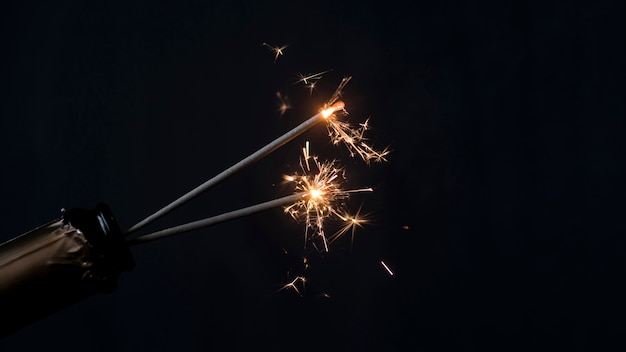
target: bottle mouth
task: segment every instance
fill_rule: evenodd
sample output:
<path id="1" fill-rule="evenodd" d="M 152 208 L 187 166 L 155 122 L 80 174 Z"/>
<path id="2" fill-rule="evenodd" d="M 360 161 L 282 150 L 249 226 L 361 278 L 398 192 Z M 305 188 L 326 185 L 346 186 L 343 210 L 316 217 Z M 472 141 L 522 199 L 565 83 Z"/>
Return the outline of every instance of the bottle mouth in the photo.
<path id="1" fill-rule="evenodd" d="M 100 203 L 93 209 L 74 208 L 64 211 L 62 215 L 62 219 L 64 223 L 74 227 L 81 232 L 92 246 L 99 259 L 100 263 L 98 263 L 106 272 L 111 271 L 110 274 L 115 275 L 115 272 L 128 271 L 132 270 L 135 266 L 135 262 L 129 249 L 128 245 L 124 239 L 119 226 L 107 204 Z"/>

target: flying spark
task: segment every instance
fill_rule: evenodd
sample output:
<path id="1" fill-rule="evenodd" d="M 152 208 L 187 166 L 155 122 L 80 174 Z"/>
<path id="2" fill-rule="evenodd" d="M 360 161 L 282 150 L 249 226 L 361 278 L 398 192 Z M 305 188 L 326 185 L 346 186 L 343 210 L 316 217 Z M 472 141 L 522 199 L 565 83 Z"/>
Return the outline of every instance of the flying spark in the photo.
<path id="1" fill-rule="evenodd" d="M 295 83 L 301 83 L 308 84 L 313 81 L 317 81 L 317 80 L 321 79 L 324 74 L 329 72 L 333 70 L 328 70 L 321 72 L 307 75 L 299 74 L 298 75 L 299 80 Z"/>
<path id="2" fill-rule="evenodd" d="M 329 72 L 333 70 L 327 70 L 318 73 L 306 75 L 300 74 L 298 74 L 298 80 L 293 84 L 303 83 L 306 88 L 308 89 L 310 94 L 312 94 L 318 80 L 321 79 L 324 74 Z"/>
<path id="3" fill-rule="evenodd" d="M 363 228 L 364 224 L 368 223 L 367 215 L 361 215 L 361 206 L 354 215 L 352 215 L 346 212 L 337 215 L 338 217 L 343 223 L 339 230 L 329 237 L 330 244 L 345 234 L 349 232 L 351 233 L 351 246 L 354 242 L 354 239 L 357 228 Z"/>
<path id="4" fill-rule="evenodd" d="M 233 165 L 175 200 L 131 227 L 125 232 L 124 237 L 140 229 L 206 191 L 234 174 L 258 161 L 311 128 L 332 116 L 337 111 L 342 111 L 345 106 L 343 102 L 337 100 L 342 88 L 350 78 L 344 78 L 331 99 L 322 110 L 297 126 Z"/>
<path id="5" fill-rule="evenodd" d="M 279 56 L 284 55 L 284 51 L 289 45 L 290 44 L 285 44 L 279 47 L 280 46 L 273 46 L 269 44 L 264 42 L 262 45 L 267 47 L 267 48 L 275 53 L 275 57 L 274 62 L 275 64 Z"/>
<path id="6" fill-rule="evenodd" d="M 310 82 L 310 83 L 305 85 L 305 87 L 309 89 L 309 92 L 311 96 L 313 92 L 313 90 L 314 90 L 316 86 L 316 82 Z"/>
<path id="7" fill-rule="evenodd" d="M 288 289 L 291 289 L 295 291 L 298 295 L 302 297 L 302 293 L 298 287 L 298 284 L 300 284 L 303 291 L 306 282 L 306 278 L 303 276 L 296 276 L 292 281 L 286 284 L 285 284 L 279 289 L 276 292 Z"/>
<path id="8" fill-rule="evenodd" d="M 384 268 L 389 274 L 390 276 L 394 276 L 394 274 L 391 270 L 385 263 L 385 262 L 381 260 L 380 262 L 381 264 Z"/>
<path id="9" fill-rule="evenodd" d="M 278 111 L 280 112 L 280 116 L 283 116 L 286 112 L 287 110 L 291 109 L 291 107 L 286 96 L 284 96 L 278 91 L 277 90 L 276 95 L 278 99 L 278 107 L 279 105 Z"/>

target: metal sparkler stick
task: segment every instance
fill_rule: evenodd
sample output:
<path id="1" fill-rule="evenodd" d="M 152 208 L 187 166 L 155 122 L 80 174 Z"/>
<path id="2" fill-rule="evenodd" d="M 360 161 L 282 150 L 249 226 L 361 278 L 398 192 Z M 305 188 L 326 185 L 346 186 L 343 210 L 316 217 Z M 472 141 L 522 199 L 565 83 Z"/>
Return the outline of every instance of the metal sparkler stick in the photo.
<path id="1" fill-rule="evenodd" d="M 125 233 L 127 235 L 140 229 L 199 195 L 210 188 L 241 170 L 266 156 L 279 148 L 338 111 L 344 110 L 345 104 L 341 101 L 336 101 L 331 105 L 313 116 L 288 132 L 263 147 L 222 172 L 164 207 L 133 226 Z"/>
<path id="2" fill-rule="evenodd" d="M 164 238 L 178 234 L 210 226 L 263 211 L 293 203 L 298 201 L 305 197 L 310 195 L 310 192 L 301 192 L 298 193 L 247 207 L 189 223 L 169 228 L 138 237 L 127 241 L 128 245 L 133 245 Z"/>

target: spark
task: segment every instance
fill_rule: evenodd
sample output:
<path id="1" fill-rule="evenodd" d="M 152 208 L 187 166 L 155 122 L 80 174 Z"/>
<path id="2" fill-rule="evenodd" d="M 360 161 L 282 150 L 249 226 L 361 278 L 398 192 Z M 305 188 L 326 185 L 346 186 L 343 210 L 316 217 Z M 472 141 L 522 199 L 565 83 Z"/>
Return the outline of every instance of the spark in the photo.
<path id="1" fill-rule="evenodd" d="M 242 217 L 251 215 L 263 211 L 287 205 L 299 201 L 303 198 L 310 196 L 309 192 L 302 192 L 260 203 L 214 216 L 168 228 L 148 234 L 137 237 L 126 242 L 130 245 L 134 245 L 168 237 L 210 226 Z"/>
<path id="2" fill-rule="evenodd" d="M 368 139 L 365 136 L 365 132 L 369 130 L 369 118 L 364 122 L 359 124 L 359 127 L 354 127 L 348 122 L 341 120 L 339 116 L 348 114 L 346 110 L 343 102 L 339 100 L 346 84 L 350 81 L 351 77 L 344 77 L 335 92 L 322 110 L 322 114 L 326 120 L 327 131 L 332 144 L 336 145 L 342 143 L 347 147 L 351 157 L 359 156 L 367 163 L 373 160 L 377 162 L 387 161 L 386 157 L 390 152 L 388 148 L 381 150 L 376 149 L 368 143 Z M 335 114 L 336 111 L 343 114 Z"/>
<path id="3" fill-rule="evenodd" d="M 296 81 L 296 85 L 298 83 L 304 83 L 305 85 L 317 80 L 321 79 L 324 74 L 333 71 L 331 70 L 327 70 L 325 71 L 320 72 L 313 74 L 306 75 L 300 74 L 298 74 L 298 81 Z"/>
<path id="4" fill-rule="evenodd" d="M 357 128 L 352 127 L 348 122 L 342 121 L 336 118 L 331 119 L 327 119 L 327 126 L 328 134 L 331 140 L 332 144 L 336 145 L 342 143 L 346 146 L 349 151 L 351 157 L 360 156 L 367 164 L 371 161 L 382 162 L 387 161 L 386 157 L 390 152 L 387 147 L 382 150 L 377 150 L 368 143 L 368 139 L 365 137 L 365 133 L 369 128 L 368 119 Z"/>
<path id="5" fill-rule="evenodd" d="M 390 276 L 394 276 L 394 274 L 391 270 L 385 263 L 385 262 L 381 260 L 380 262 L 381 264 L 386 270 L 388 272 Z"/>
<path id="6" fill-rule="evenodd" d="M 278 111 L 280 112 L 280 116 L 284 115 L 288 109 L 291 109 L 291 107 L 286 96 L 284 96 L 278 91 L 277 90 L 276 95 L 279 101 L 278 106 L 279 106 Z"/>
<path id="7" fill-rule="evenodd" d="M 308 88 L 310 95 L 312 95 L 314 89 L 315 89 L 317 81 L 322 78 L 322 76 L 326 73 L 327 73 L 333 70 L 328 70 L 308 75 L 298 74 L 298 78 L 300 78 L 293 84 L 303 83 L 306 88 Z"/>
<path id="8" fill-rule="evenodd" d="M 292 281 L 286 284 L 285 284 L 279 289 L 276 292 L 288 289 L 291 289 L 295 291 L 298 295 L 302 297 L 302 292 L 298 289 L 298 285 L 300 282 L 303 290 L 306 282 L 306 278 L 303 276 L 296 276 Z"/>
<path id="9" fill-rule="evenodd" d="M 289 45 L 290 44 L 285 44 L 279 47 L 280 46 L 273 46 L 269 44 L 264 42 L 262 45 L 267 47 L 267 48 L 275 53 L 275 56 L 274 63 L 276 62 L 279 56 L 284 55 L 284 51 Z"/>
<path id="10" fill-rule="evenodd" d="M 343 90 L 343 89 L 349 82 L 351 80 L 351 76 L 346 76 L 348 77 L 344 77 L 336 89 L 334 93 L 326 104 L 326 106 L 329 106 L 334 104 L 341 97 Z"/>
<path id="11" fill-rule="evenodd" d="M 316 82 L 312 82 L 306 85 L 304 86 L 309 89 L 310 96 L 311 95 L 312 95 L 314 88 L 315 90 Z"/>
<path id="12" fill-rule="evenodd" d="M 338 201 L 348 198 L 351 193 L 362 192 L 372 192 L 371 188 L 345 190 L 341 188 L 341 184 L 345 177 L 345 172 L 343 168 L 338 166 L 335 160 L 322 162 L 315 156 L 310 155 L 308 142 L 303 149 L 303 155 L 300 159 L 301 174 L 288 175 L 284 177 L 285 180 L 294 184 L 295 192 L 307 194 L 309 196 L 300 198 L 283 210 L 297 220 L 304 220 L 305 226 L 304 242 L 312 241 L 314 246 L 319 248 L 314 241 L 322 242 L 324 252 L 328 252 L 329 241 L 325 233 L 324 221 L 332 218 L 347 221 L 348 217 L 345 211 L 341 209 L 341 204 L 337 205 Z M 350 224 L 344 233 L 354 226 L 362 223 L 358 217 L 350 217 Z M 334 234 L 331 238 L 335 239 L 339 236 Z"/>
<path id="13" fill-rule="evenodd" d="M 367 214 L 361 215 L 362 204 L 354 215 L 350 215 L 350 214 L 346 212 L 338 215 L 339 218 L 343 223 L 339 230 L 329 237 L 330 244 L 347 233 L 351 231 L 351 244 L 353 244 L 356 231 L 357 228 L 363 228 L 363 225 L 369 222 Z M 366 190 L 371 191 L 371 188 Z"/>

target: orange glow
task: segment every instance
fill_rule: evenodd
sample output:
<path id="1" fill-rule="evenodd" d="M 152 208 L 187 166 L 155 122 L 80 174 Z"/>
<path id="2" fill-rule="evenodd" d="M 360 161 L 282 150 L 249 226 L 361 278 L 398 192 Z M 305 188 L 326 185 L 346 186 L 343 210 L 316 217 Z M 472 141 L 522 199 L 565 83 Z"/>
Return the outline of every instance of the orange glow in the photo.
<path id="1" fill-rule="evenodd" d="M 327 118 L 337 111 L 344 110 L 346 104 L 342 101 L 337 101 L 329 107 L 325 109 L 322 110 L 321 113 L 324 118 Z"/>
<path id="2" fill-rule="evenodd" d="M 311 197 L 315 199 L 318 199 L 322 197 L 322 191 L 317 189 L 312 189 L 310 192 Z"/>

